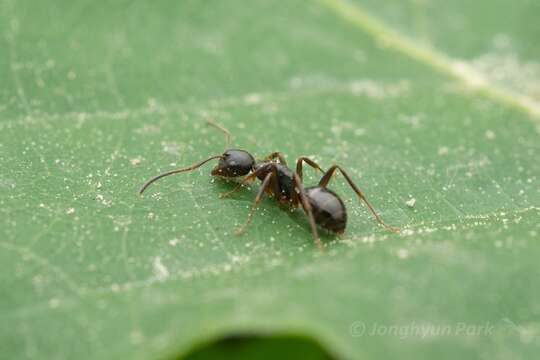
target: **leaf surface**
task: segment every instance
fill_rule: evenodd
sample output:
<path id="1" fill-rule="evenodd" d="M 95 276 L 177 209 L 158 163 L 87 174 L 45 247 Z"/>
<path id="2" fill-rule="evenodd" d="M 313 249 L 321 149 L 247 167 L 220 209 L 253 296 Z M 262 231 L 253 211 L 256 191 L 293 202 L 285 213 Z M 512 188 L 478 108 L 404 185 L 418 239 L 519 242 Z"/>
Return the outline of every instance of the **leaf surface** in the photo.
<path id="1" fill-rule="evenodd" d="M 327 0 L 308 2 L 226 1 L 38 2 L 5 0 L 1 3 L 0 118 L 0 339 L 2 354 L 11 359 L 151 359 L 179 357 L 197 345 L 234 334 L 286 336 L 316 339 L 332 356 L 347 358 L 454 358 L 529 359 L 539 352 L 540 316 L 538 278 L 540 199 L 538 62 L 538 5 L 531 1 L 506 2 L 393 2 Z M 350 219 L 344 237 L 322 236 L 329 246 L 322 256 L 314 247 L 304 214 L 286 212 L 269 199 L 263 201 L 246 236 L 236 237 L 233 230 L 244 222 L 256 192 L 257 184 L 226 200 L 217 196 L 235 186 L 209 178 L 210 166 L 158 182 L 141 198 L 136 190 L 149 176 L 221 153 L 224 136 L 204 125 L 211 118 L 233 132 L 235 145 L 261 157 L 275 151 L 284 151 L 290 164 L 301 155 L 310 156 L 325 168 L 336 162 L 346 168 L 387 223 L 404 228 L 400 236 L 382 230 L 338 174 L 330 185 L 345 201 Z M 306 184 L 316 184 L 319 175 L 307 169 Z M 488 7 L 490 17 L 479 16 Z"/>

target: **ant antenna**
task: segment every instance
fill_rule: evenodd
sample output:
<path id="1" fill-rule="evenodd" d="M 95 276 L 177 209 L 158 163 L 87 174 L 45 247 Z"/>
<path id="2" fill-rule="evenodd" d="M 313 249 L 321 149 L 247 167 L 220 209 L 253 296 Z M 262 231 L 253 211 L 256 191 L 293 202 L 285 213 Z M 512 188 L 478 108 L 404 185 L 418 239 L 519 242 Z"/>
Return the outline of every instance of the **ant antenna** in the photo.
<path id="1" fill-rule="evenodd" d="M 230 146 L 232 136 L 230 132 L 225 128 L 221 125 L 217 123 L 212 120 L 207 120 L 207 124 L 219 130 L 224 133 L 225 137 L 225 147 L 227 150 Z"/>
<path id="2" fill-rule="evenodd" d="M 208 162 L 214 159 L 222 158 L 222 155 L 217 155 L 209 158 L 189 167 L 185 168 L 178 169 L 166 172 L 158 175 L 154 177 L 149 180 L 143 185 L 139 191 L 139 194 L 142 195 L 145 190 L 153 183 L 158 180 L 164 177 L 175 174 L 194 170 L 198 168 Z"/>

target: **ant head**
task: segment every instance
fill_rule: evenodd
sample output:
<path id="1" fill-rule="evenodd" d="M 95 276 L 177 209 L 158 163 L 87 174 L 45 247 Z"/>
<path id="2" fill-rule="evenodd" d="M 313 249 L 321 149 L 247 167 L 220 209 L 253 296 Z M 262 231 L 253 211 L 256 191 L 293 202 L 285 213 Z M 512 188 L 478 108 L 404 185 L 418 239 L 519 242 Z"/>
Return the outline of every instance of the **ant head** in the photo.
<path id="1" fill-rule="evenodd" d="M 247 151 L 235 149 L 231 149 L 225 151 L 220 158 L 217 166 L 213 169 L 211 174 L 215 176 L 232 177 L 243 176 L 248 174 L 253 168 L 255 161 L 253 157 Z"/>

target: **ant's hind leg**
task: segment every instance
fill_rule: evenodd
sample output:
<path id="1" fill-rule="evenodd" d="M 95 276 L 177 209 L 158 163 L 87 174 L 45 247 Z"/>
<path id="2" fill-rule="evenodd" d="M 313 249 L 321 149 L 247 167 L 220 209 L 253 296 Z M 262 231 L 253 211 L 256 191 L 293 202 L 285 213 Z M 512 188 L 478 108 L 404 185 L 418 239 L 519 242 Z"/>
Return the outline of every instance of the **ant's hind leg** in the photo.
<path id="1" fill-rule="evenodd" d="M 338 166 L 336 165 L 334 165 L 326 171 L 323 176 L 320 180 L 318 185 L 324 188 L 326 188 L 328 184 L 332 178 L 335 172 L 338 168 Z"/>
<path id="2" fill-rule="evenodd" d="M 261 186 L 257 194 L 254 202 L 250 210 L 246 223 L 235 231 L 236 235 L 240 235 L 246 231 L 248 225 L 251 223 L 254 213 L 264 194 L 266 189 L 270 186 L 272 178 L 275 175 L 271 172 L 266 175 L 263 181 Z"/>
<path id="3" fill-rule="evenodd" d="M 313 238 L 316 245 L 318 249 L 322 252 L 324 251 L 324 246 L 318 235 L 316 224 L 311 206 L 307 198 L 307 196 L 303 187 L 302 182 L 298 174 L 294 174 L 294 178 L 295 184 L 298 189 L 299 194 L 295 194 L 295 198 L 294 200 L 297 204 L 297 200 L 296 196 L 299 196 L 301 201 L 302 207 L 306 214 L 308 218 L 312 232 Z"/>
<path id="4" fill-rule="evenodd" d="M 301 181 L 303 180 L 303 165 L 304 161 L 306 163 L 313 168 L 320 171 L 324 174 L 324 170 L 314 161 L 306 157 L 301 157 L 297 159 L 296 168 L 296 172 L 298 175 Z"/>
<path id="5" fill-rule="evenodd" d="M 339 170 L 343 175 L 350 186 L 355 192 L 358 196 L 367 206 L 370 211 L 374 216 L 377 221 L 387 229 L 393 232 L 399 233 L 400 229 L 386 224 L 378 214 L 369 202 L 363 193 L 356 185 L 344 169 L 337 165 L 333 165 L 323 176 L 320 181 L 319 184 L 322 188 L 326 188 L 328 184 L 336 170 Z"/>

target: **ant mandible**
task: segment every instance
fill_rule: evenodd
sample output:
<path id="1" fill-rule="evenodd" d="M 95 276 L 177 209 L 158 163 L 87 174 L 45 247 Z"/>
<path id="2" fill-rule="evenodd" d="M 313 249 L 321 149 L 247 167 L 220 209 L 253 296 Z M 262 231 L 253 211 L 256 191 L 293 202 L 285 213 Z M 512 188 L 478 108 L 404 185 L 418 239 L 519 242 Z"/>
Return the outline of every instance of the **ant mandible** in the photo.
<path id="1" fill-rule="evenodd" d="M 344 169 L 338 165 L 331 166 L 326 172 L 314 161 L 306 157 L 297 158 L 295 173 L 289 168 L 283 154 L 279 152 L 274 152 L 262 160 L 256 160 L 248 151 L 237 149 L 226 149 L 223 154 L 214 156 L 188 167 L 165 172 L 150 179 L 140 188 L 139 195 L 143 193 L 150 185 L 159 179 L 171 175 L 194 170 L 214 159 L 219 159 L 217 166 L 212 171 L 210 175 L 230 179 L 245 176 L 241 182 L 231 191 L 221 194 L 220 197 L 227 197 L 240 190 L 242 186 L 258 178 L 262 182 L 248 216 L 246 223 L 235 231 L 237 235 L 243 234 L 251 222 L 255 211 L 265 192 L 281 204 L 293 209 L 297 208 L 301 205 L 308 218 L 315 244 L 322 251 L 324 247 L 318 235 L 317 225 L 330 232 L 337 234 L 342 234 L 346 228 L 347 216 L 345 205 L 338 195 L 327 187 L 335 172 L 339 170 L 353 190 L 366 205 L 377 221 L 388 230 L 399 233 L 399 229 L 385 224 L 369 202 Z M 304 163 L 324 173 L 317 186 L 303 188 L 303 167 Z M 220 125 L 211 121 L 207 123 L 225 133 L 226 148 L 230 147 L 231 133 Z"/>

